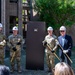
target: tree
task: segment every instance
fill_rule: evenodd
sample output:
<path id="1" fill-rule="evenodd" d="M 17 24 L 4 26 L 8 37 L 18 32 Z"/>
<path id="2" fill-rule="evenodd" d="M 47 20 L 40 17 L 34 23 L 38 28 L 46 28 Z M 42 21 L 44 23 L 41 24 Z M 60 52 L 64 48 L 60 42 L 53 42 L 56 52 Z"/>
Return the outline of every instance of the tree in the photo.
<path id="1" fill-rule="evenodd" d="M 35 2 L 34 9 L 38 12 L 40 19 L 38 20 L 43 21 L 45 21 L 48 28 L 48 26 L 51 26 L 56 29 L 57 28 L 58 28 L 62 25 L 68 25 L 68 26 L 72 25 L 75 21 L 75 0 L 35 0 Z"/>

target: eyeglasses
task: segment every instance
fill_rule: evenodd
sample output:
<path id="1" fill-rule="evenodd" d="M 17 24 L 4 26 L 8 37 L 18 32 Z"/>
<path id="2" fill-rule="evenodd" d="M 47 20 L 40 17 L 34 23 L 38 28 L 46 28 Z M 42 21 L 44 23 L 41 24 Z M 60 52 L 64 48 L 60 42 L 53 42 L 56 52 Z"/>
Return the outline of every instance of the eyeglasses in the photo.
<path id="1" fill-rule="evenodd" d="M 64 31 L 59 31 L 62 32 L 66 32 Z"/>

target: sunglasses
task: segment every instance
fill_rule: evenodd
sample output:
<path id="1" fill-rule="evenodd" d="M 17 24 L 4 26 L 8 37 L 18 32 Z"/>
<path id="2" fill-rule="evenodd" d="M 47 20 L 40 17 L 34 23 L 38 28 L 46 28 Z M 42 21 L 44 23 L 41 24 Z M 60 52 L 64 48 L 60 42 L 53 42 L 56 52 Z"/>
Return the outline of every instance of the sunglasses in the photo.
<path id="1" fill-rule="evenodd" d="M 59 31 L 62 32 L 66 32 L 64 31 Z"/>

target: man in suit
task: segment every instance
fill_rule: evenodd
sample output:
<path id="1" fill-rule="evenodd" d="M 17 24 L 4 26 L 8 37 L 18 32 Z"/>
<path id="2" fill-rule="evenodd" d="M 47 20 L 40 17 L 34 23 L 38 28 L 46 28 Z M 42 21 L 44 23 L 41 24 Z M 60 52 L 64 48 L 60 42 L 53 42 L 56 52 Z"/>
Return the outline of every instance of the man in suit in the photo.
<path id="1" fill-rule="evenodd" d="M 71 50 L 73 45 L 71 36 L 67 35 L 66 32 L 66 27 L 65 26 L 61 26 L 59 30 L 60 30 L 60 36 L 58 38 L 59 43 L 64 50 L 62 51 L 63 50 L 59 49 L 59 54 L 61 59 L 61 63 L 62 62 L 66 61 L 67 64 L 71 66 L 71 62 L 70 61 L 65 54 L 67 54 L 70 58 L 71 56 Z"/>

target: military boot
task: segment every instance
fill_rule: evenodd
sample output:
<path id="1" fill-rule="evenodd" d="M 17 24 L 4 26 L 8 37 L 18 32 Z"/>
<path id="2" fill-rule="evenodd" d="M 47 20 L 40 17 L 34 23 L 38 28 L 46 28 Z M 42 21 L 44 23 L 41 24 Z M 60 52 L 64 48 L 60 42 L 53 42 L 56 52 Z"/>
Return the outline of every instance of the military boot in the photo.
<path id="1" fill-rule="evenodd" d="M 14 65 L 11 65 L 11 67 L 10 72 L 13 73 L 14 71 Z"/>
<path id="2" fill-rule="evenodd" d="M 10 72 L 13 73 L 14 71 L 13 67 L 12 69 L 11 67 Z"/>
<path id="3" fill-rule="evenodd" d="M 18 72 L 21 73 L 22 72 L 20 67 L 19 69 L 18 67 Z"/>
<path id="4" fill-rule="evenodd" d="M 46 71 L 48 72 L 52 72 L 51 68 L 50 68 Z"/>
<path id="5" fill-rule="evenodd" d="M 19 70 L 17 71 L 20 73 L 23 71 Z"/>
<path id="6" fill-rule="evenodd" d="M 22 73 L 21 68 L 19 64 L 17 67 L 18 72 L 21 73 L 21 71 Z"/>

